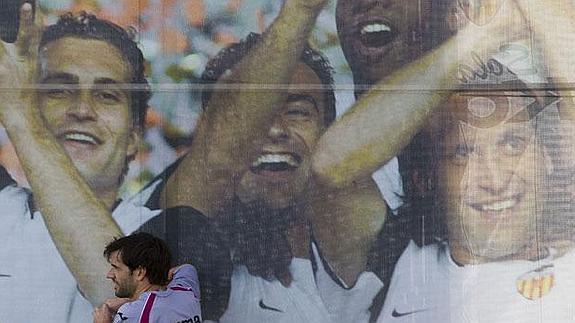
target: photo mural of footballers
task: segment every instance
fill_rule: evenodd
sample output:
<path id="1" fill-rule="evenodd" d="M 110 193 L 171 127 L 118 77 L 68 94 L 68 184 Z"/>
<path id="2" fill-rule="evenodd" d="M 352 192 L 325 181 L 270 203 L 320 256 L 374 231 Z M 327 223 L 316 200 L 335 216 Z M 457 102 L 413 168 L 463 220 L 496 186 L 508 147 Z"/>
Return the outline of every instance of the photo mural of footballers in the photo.
<path id="1" fill-rule="evenodd" d="M 410 253 L 432 250 L 478 250 L 479 259 L 499 265 L 499 260 L 517 257 L 530 262 L 515 281 L 518 295 L 535 303 L 561 291 L 549 280 L 569 258 L 569 231 L 559 226 L 559 238 L 551 239 L 531 227 L 557 229 L 557 224 L 537 221 L 552 212 L 556 220 L 569 218 L 569 183 L 560 182 L 569 172 L 554 151 L 570 143 L 547 143 L 563 137 L 564 115 L 569 115 L 567 87 L 555 92 L 546 76 L 557 78 L 568 85 L 573 74 L 560 44 L 571 36 L 569 22 L 559 31 L 549 17 L 568 22 L 572 9 L 569 4 L 546 1 L 341 0 L 330 3 L 324 0 L 184 1 L 129 2 L 47 0 L 38 4 L 41 11 L 93 9 L 111 20 L 140 27 L 139 45 L 150 64 L 148 74 L 156 89 L 147 118 L 147 150 L 136 159 L 156 172 L 179 156 L 178 160 L 134 197 L 100 206 L 96 187 L 86 187 L 57 148 L 45 152 L 48 161 L 57 156 L 52 166 L 64 170 L 56 180 L 68 190 L 46 192 L 38 187 L 47 166 L 29 161 L 31 153 L 16 145 L 38 203 L 34 203 L 49 220 L 52 209 L 41 196 L 48 196 L 54 205 L 65 205 L 66 192 L 77 192 L 73 212 L 65 210 L 42 226 L 45 240 L 53 240 L 57 248 L 52 254 L 67 275 L 73 301 L 99 305 L 111 288 L 100 280 L 105 260 L 100 255 L 107 239 L 139 229 L 164 237 L 175 256 L 175 263 L 190 262 L 199 269 L 204 320 L 224 322 L 371 322 L 425 317 L 445 319 L 445 303 L 438 304 L 437 310 L 415 307 L 430 286 L 402 280 L 406 259 L 415 259 Z M 418 169 L 427 156 L 414 148 L 425 138 L 426 131 L 410 146 L 411 139 L 438 113 L 444 116 L 432 147 L 456 146 L 457 161 L 448 167 L 442 150 L 433 150 L 439 161 Z M 524 191 L 478 201 L 462 198 L 490 188 L 479 182 L 494 172 L 512 174 L 513 189 L 520 185 Z M 397 174 L 377 176 L 379 189 L 371 176 L 398 154 L 407 195 L 395 200 L 381 194 L 381 184 L 393 187 L 388 191 L 403 195 Z M 430 222 L 454 234 L 440 244 L 421 247 L 410 244 L 393 276 L 391 291 L 386 296 L 395 263 L 410 239 L 429 244 Z M 345 114 L 335 117 L 340 84 L 348 93 L 354 88 L 358 99 Z M 333 82 L 333 69 L 347 74 L 342 57 L 332 53 L 340 44 L 353 76 L 353 84 L 341 84 L 341 74 Z M 454 106 L 473 113 L 476 119 L 489 118 L 489 127 L 481 127 L 466 114 L 452 117 L 444 110 Z M 498 85 L 478 94 L 473 86 L 452 96 L 452 92 L 479 80 Z M 464 315 L 473 315 L 482 305 L 473 298 L 460 300 Z M 492 215 L 510 209 L 507 222 L 482 222 L 485 209 Z M 438 206 L 422 219 L 417 216 L 436 191 Z M 158 141 L 172 145 L 160 161 L 151 162 L 145 155 L 158 157 Z M 69 93 L 69 84 L 59 78 L 49 84 L 58 94 Z M 439 292 L 425 300 L 450 301 L 461 296 L 456 292 L 444 298 Z M 11 242 L 10 254 L 31 255 L 32 245 L 24 251 Z M 19 310 L 33 299 L 17 298 L 10 307 Z M 72 323 L 76 314 L 68 307 L 58 310 Z M 77 214 L 92 215 L 86 220 L 61 221 Z M 540 246 L 523 251 L 527 241 L 541 241 Z M 534 293 L 535 285 L 542 297 L 530 299 L 523 294 Z M 177 129 L 180 121 L 187 120 L 188 133 Z M 0 271 L 0 280 L 8 281 L 14 274 Z M 485 281 L 473 276 L 465 281 L 480 285 Z M 506 101 L 511 116 L 499 114 Z M 127 130 L 129 156 L 135 151 Z M 133 90 L 130 79 L 118 82 Z M 414 291 L 413 295 L 397 294 L 397 290 Z M 452 321 L 459 322 L 459 312 L 454 310 Z M 563 101 L 558 113 L 552 102 Z M 109 194 L 104 201 L 114 201 L 116 194 Z M 5 225 L 6 232 L 21 232 Z M 87 57 L 86 62 L 97 62 L 96 57 Z M 165 82 L 191 80 L 174 85 Z M 335 42 L 337 24 L 340 43 Z"/>

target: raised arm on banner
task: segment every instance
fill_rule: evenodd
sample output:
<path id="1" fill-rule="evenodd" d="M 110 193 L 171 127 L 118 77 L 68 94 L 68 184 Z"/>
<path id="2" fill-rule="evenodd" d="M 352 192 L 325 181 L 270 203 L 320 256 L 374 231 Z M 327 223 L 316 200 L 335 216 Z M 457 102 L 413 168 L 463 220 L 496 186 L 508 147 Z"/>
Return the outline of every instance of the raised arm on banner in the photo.
<path id="1" fill-rule="evenodd" d="M 0 122 L 4 125 L 13 144 L 31 187 L 35 204 L 41 212 L 51 236 L 64 260 L 78 281 L 80 289 L 93 304 L 99 304 L 111 295 L 104 274 L 107 269 L 107 264 L 101 253 L 101 247 L 122 233 L 111 217 L 109 211 L 116 198 L 117 191 L 111 191 L 105 199 L 97 197 L 56 139 L 52 129 L 47 124 L 39 107 L 37 99 L 39 93 L 36 70 L 39 58 L 38 47 L 40 32 L 39 16 L 34 21 L 31 4 L 24 4 L 21 11 L 20 28 L 18 39 L 14 45 L 3 43 L 0 55 Z"/>
<path id="2" fill-rule="evenodd" d="M 429 116 L 462 82 L 462 65 L 478 69 L 477 58 L 488 61 L 490 54 L 498 51 L 500 47 L 515 37 L 524 25 L 516 6 L 509 0 L 504 2 L 489 24 L 480 26 L 468 21 L 464 14 L 456 10 L 450 20 L 451 25 L 460 29 L 456 34 L 439 47 L 381 81 L 367 93 L 334 125 L 328 129 L 321 139 L 314 157 L 313 167 L 319 183 L 332 187 L 342 187 L 362 178 L 366 178 L 403 149 L 424 124 Z"/>
<path id="3" fill-rule="evenodd" d="M 231 201 L 234 195 L 232 182 L 247 163 L 247 148 L 254 140 L 265 135 L 265 127 L 274 116 L 285 98 L 285 88 L 289 84 L 294 70 L 317 17 L 327 0 L 288 0 L 284 4 L 277 18 L 264 33 L 261 41 L 225 76 L 216 83 L 214 92 L 199 121 L 191 150 L 179 166 L 174 175 L 170 177 L 167 187 L 176 188 L 165 192 L 167 197 L 166 205 L 192 205 L 204 214 L 213 214 L 215 209 Z M 238 87 L 230 90 L 228 86 Z M 249 86 L 256 88 L 244 89 Z M 269 87 L 273 90 L 263 90 Z"/>

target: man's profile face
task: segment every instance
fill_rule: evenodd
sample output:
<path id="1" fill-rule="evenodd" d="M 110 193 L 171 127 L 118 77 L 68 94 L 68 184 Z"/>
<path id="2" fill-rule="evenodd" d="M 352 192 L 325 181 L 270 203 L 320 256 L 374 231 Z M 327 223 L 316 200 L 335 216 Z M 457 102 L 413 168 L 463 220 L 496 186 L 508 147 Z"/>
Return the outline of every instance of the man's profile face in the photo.
<path id="1" fill-rule="evenodd" d="M 308 67 L 301 62 L 297 67 L 291 81 L 292 87 L 287 94 L 287 98 L 269 126 L 265 137 L 255 141 L 248 153 L 251 158 L 241 179 L 237 194 L 244 203 L 257 200 L 261 201 L 273 208 L 284 208 L 297 198 L 306 190 L 310 176 L 310 170 L 311 156 L 317 141 L 324 129 L 323 125 L 325 104 L 324 92 L 316 89 L 322 84 L 318 76 Z"/>
<path id="2" fill-rule="evenodd" d="M 544 149 L 536 139 L 533 121 L 509 122 L 508 115 L 502 122 L 488 126 L 468 123 L 459 119 L 445 135 L 441 149 L 438 172 L 438 187 L 441 193 L 442 211 L 448 226 L 449 243 L 456 261 L 461 263 L 488 262 L 515 256 L 521 257 L 522 253 L 528 252 L 536 239 L 537 220 L 541 212 L 541 207 L 537 202 L 541 195 L 537 192 L 543 191 L 544 181 L 551 166 Z M 492 99 L 488 97 L 473 97 L 470 101 L 487 109 L 495 106 Z M 457 260 L 461 254 L 466 256 Z"/>
<path id="3" fill-rule="evenodd" d="M 134 295 L 137 289 L 137 283 L 132 271 L 131 271 L 129 267 L 124 264 L 122 260 L 121 254 L 119 251 L 115 251 L 110 254 L 110 256 L 108 260 L 111 266 L 109 271 L 105 277 L 109 279 L 113 282 L 114 286 L 115 296 L 122 298 L 133 298 Z"/>
<path id="4" fill-rule="evenodd" d="M 419 56 L 421 51 L 421 45 L 418 34 L 425 5 L 430 0 L 337 0 L 336 16 L 337 27 L 342 49 L 354 75 L 354 81 L 356 85 L 371 85 Z"/>
<path id="5" fill-rule="evenodd" d="M 136 149 L 136 133 L 131 120 L 130 95 L 126 89 L 122 89 L 117 85 L 130 83 L 130 69 L 128 64 L 115 47 L 103 41 L 66 37 L 48 43 L 40 52 L 40 58 L 38 82 L 48 88 L 38 92 L 40 110 L 48 126 L 80 172 L 101 199 L 103 194 L 110 195 L 109 200 L 113 201 L 116 197 L 116 191 L 125 167 L 127 156 L 134 154 Z"/>

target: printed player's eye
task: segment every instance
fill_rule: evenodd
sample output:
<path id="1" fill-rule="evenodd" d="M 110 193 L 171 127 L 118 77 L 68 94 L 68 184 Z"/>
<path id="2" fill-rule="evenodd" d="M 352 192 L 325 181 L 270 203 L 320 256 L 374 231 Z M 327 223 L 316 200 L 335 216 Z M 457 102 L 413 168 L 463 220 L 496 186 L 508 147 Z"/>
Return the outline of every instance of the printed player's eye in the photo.
<path id="1" fill-rule="evenodd" d="M 466 164 L 470 154 L 473 153 L 473 147 L 470 147 L 464 143 L 460 143 L 455 146 L 449 156 L 451 161 L 455 164 L 457 165 L 461 165 Z"/>

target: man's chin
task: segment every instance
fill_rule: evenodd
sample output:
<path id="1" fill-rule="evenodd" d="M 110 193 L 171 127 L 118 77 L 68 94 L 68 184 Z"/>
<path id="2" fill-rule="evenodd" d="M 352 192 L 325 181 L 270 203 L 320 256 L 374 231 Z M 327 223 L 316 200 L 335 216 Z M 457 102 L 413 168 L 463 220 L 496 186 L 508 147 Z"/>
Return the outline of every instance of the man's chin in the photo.
<path id="1" fill-rule="evenodd" d="M 296 202 L 296 199 L 292 196 L 285 196 L 281 197 L 270 197 L 262 201 L 266 208 L 274 210 L 281 210 L 293 207 Z"/>
<path id="2" fill-rule="evenodd" d="M 266 192 L 259 192 L 259 194 L 242 194 L 238 194 L 238 198 L 243 204 L 250 205 L 258 205 L 271 210 L 280 210 L 288 208 L 292 206 L 296 203 L 297 198 L 293 194 L 293 192 L 288 193 L 286 192 L 280 192 L 276 191 L 272 193 L 268 191 Z"/>
<path id="3" fill-rule="evenodd" d="M 128 295 L 127 293 L 115 293 L 115 296 L 119 298 L 130 298 L 131 300 L 132 296 L 133 295 Z"/>
<path id="4" fill-rule="evenodd" d="M 115 290 L 115 296 L 119 298 L 131 298 L 133 293 L 131 293 L 125 290 L 121 289 L 120 289 L 116 287 Z"/>
<path id="5" fill-rule="evenodd" d="M 390 47 L 378 56 L 366 56 L 358 53 L 354 54 L 355 62 L 351 64 L 352 72 L 354 78 L 355 90 L 356 94 L 366 91 L 383 79 L 411 62 L 417 58 L 416 49 L 397 47 L 392 48 Z"/>
<path id="6" fill-rule="evenodd" d="M 302 193 L 306 184 L 301 181 L 301 176 L 297 176 L 297 172 L 292 172 L 287 176 L 264 176 L 251 173 L 242 179 L 240 185 L 236 188 L 236 193 L 241 202 L 245 204 L 252 204 L 256 203 L 271 209 L 281 209 L 289 207 L 302 198 Z"/>

